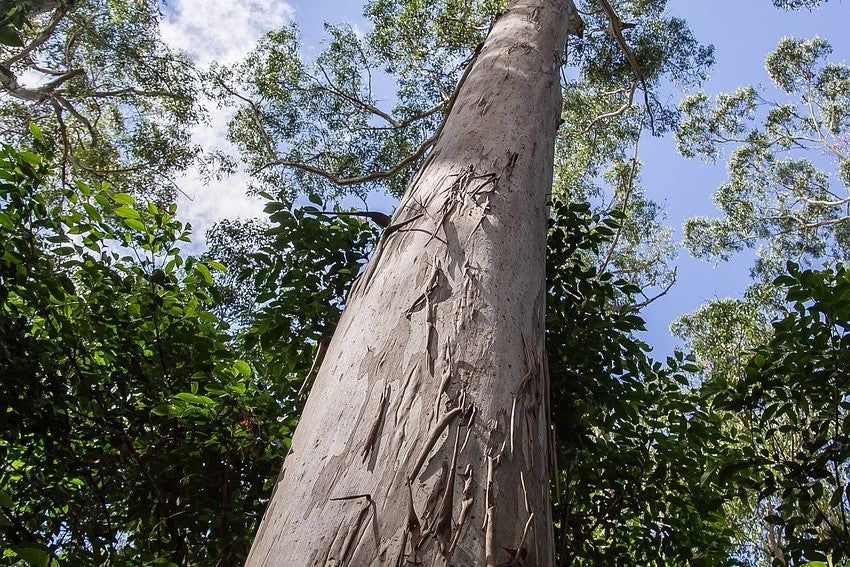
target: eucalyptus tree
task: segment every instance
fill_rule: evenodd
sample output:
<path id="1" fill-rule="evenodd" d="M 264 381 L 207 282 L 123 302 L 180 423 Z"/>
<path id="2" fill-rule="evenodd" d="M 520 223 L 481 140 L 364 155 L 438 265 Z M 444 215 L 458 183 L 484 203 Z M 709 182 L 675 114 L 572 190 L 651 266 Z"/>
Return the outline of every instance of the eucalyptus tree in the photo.
<path id="1" fill-rule="evenodd" d="M 811 10 L 827 2 L 829 0 L 773 0 L 773 3 L 776 7 L 788 10 L 799 10 L 805 8 Z"/>
<path id="2" fill-rule="evenodd" d="M 827 59 L 832 49 L 826 40 L 817 37 L 810 40 L 784 38 L 766 59 L 765 67 L 781 98 L 774 102 L 770 93 L 762 93 L 753 87 L 743 87 L 734 92 L 719 95 L 713 104 L 703 92 L 689 97 L 681 105 L 685 118 L 677 133 L 680 151 L 687 157 L 699 157 L 712 161 L 719 157 L 723 146 L 733 146 L 728 166 L 730 180 L 718 188 L 714 198 L 724 216 L 716 219 L 694 217 L 685 223 L 685 243 L 695 256 L 725 260 L 738 251 L 759 246 L 754 276 L 767 281 L 783 270 L 787 258 L 805 262 L 845 258 L 850 250 L 848 205 L 850 201 L 850 157 L 846 146 L 850 117 L 850 70 L 846 63 L 831 63 Z"/>
<path id="3" fill-rule="evenodd" d="M 16 0 L 4 3 L 0 33 L 0 127 L 4 142 L 24 146 L 29 135 L 28 124 L 33 121 L 59 147 L 57 178 L 68 185 L 72 179 L 108 180 L 126 191 L 163 202 L 173 202 L 176 189 L 173 177 L 196 159 L 200 151 L 190 138 L 190 130 L 202 117 L 196 104 L 197 90 L 196 74 L 188 58 L 164 44 L 159 37 L 160 3 L 155 0 L 132 1 L 80 0 Z"/>
<path id="4" fill-rule="evenodd" d="M 620 186 L 620 199 L 599 199 L 600 207 L 655 216 L 651 206 L 638 206 L 637 164 L 630 151 L 643 127 L 660 133 L 674 122 L 674 111 L 661 105 L 650 92 L 664 74 L 685 81 L 696 79 L 712 52 L 697 45 L 681 21 L 662 18 L 664 2 L 618 4 L 619 15 L 607 2 L 587 2 L 581 18 L 568 2 L 516 1 L 487 28 L 501 2 L 375 2 L 365 8 L 376 27 L 363 39 L 347 28 L 330 28 L 331 42 L 312 67 L 300 60 L 295 27 L 270 33 L 239 69 L 214 69 L 208 78 L 222 101 L 240 104 L 230 133 L 255 171 L 255 189 L 286 201 L 299 191 L 333 197 L 349 191 L 361 196 L 376 188 L 405 193 L 369 264 L 348 295 L 345 311 L 325 352 L 289 455 L 249 559 L 249 564 L 445 560 L 494 565 L 500 563 L 550 564 L 553 560 L 547 481 L 551 447 L 543 337 L 545 229 L 558 123 L 574 109 L 576 134 L 606 138 L 606 144 L 577 145 L 590 152 L 582 187 L 565 172 L 560 191 L 582 201 L 597 183 Z M 586 38 L 567 47 L 582 84 L 566 107 L 561 103 L 561 70 L 568 30 L 582 32 Z M 395 110 L 382 109 L 380 88 L 397 89 Z M 608 135 L 609 121 L 625 117 L 628 136 Z M 614 251 L 600 255 L 600 273 L 615 265 Z M 564 149 L 559 160 L 568 166 L 580 150 Z M 576 112 L 590 98 L 598 104 L 591 111 Z M 577 93 L 589 85 L 599 90 L 583 99 Z M 625 231 L 613 243 L 624 249 Z M 677 76 L 675 69 L 698 69 Z"/>
<path id="5" fill-rule="evenodd" d="M 452 108 L 423 167 L 407 191 L 370 264 L 351 291 L 346 308 L 317 375 L 283 469 L 248 560 L 249 565 L 297 563 L 453 562 L 494 564 L 508 560 L 550 565 L 553 547 L 548 496 L 549 442 L 547 379 L 543 358 L 544 264 L 547 192 L 551 184 L 553 147 L 560 106 L 559 72 L 571 12 L 564 3 L 519 2 L 500 17 L 452 99 Z M 518 37 L 526 38 L 522 54 L 509 52 Z"/>
<path id="6" fill-rule="evenodd" d="M 733 147 L 728 164 L 729 180 L 718 188 L 714 197 L 722 215 L 718 218 L 692 217 L 684 225 L 685 244 L 694 256 L 724 262 L 743 250 L 756 249 L 756 259 L 751 271 L 754 282 L 741 300 L 718 300 L 677 321 L 673 331 L 690 339 L 697 353 L 719 367 L 729 366 L 721 359 L 761 344 L 770 332 L 769 322 L 782 299 L 770 282 L 784 272 L 787 260 L 810 265 L 844 260 L 850 252 L 850 159 L 845 143 L 850 127 L 850 68 L 844 63 L 828 62 L 832 47 L 822 38 L 807 40 L 784 38 L 766 59 L 765 68 L 779 92 L 772 94 L 743 86 L 733 93 L 719 94 L 713 102 L 702 92 L 686 98 L 681 105 L 684 118 L 676 133 L 681 154 L 715 162 L 725 147 Z"/>

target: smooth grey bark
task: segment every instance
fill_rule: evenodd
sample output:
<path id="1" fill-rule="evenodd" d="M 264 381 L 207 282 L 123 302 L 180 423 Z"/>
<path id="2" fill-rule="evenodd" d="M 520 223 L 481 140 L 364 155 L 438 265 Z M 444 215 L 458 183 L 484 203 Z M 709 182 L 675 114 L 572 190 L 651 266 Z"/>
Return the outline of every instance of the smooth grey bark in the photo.
<path id="1" fill-rule="evenodd" d="M 248 566 L 368 565 L 553 565 L 553 539 L 548 495 L 552 433 L 549 424 L 549 388 L 543 344 L 547 203 L 552 185 L 554 142 L 562 105 L 559 77 L 572 7 L 566 0 L 516 0 L 496 22 L 461 87 L 433 151 L 411 183 L 363 276 L 356 282 L 314 384 L 278 482 L 247 561 Z"/>

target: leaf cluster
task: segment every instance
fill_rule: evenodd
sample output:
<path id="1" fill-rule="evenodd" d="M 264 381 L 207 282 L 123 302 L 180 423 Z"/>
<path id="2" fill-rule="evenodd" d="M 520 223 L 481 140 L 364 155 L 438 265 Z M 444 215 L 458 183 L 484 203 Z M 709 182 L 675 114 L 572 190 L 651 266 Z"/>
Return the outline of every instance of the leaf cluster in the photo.
<path id="1" fill-rule="evenodd" d="M 829 63 L 826 59 L 832 51 L 827 41 L 817 37 L 810 40 L 784 38 L 766 59 L 765 66 L 771 79 L 787 101 L 770 102 L 754 87 L 742 87 L 735 92 L 722 94 L 712 103 L 704 93 L 698 93 L 685 99 L 680 107 L 685 116 L 677 132 L 678 150 L 687 157 L 699 156 L 712 162 L 718 158 L 724 145 L 734 146 L 728 164 L 729 180 L 718 188 L 714 197 L 722 216 L 718 218 L 693 217 L 684 223 L 685 244 L 695 256 L 725 260 L 742 249 L 759 247 L 753 275 L 767 283 L 783 270 L 785 259 L 794 258 L 804 262 L 846 258 L 850 245 L 846 209 L 850 182 L 846 138 L 850 129 L 850 70 L 846 64 Z"/>
<path id="2" fill-rule="evenodd" d="M 284 202 L 270 200 L 265 209 L 269 214 L 269 225 L 264 234 L 263 242 L 240 267 L 239 280 L 245 283 L 253 314 L 239 338 L 240 349 L 267 375 L 276 377 L 275 383 L 268 386 L 284 395 L 290 382 L 295 387 L 313 377 L 310 373 L 322 352 L 322 343 L 330 340 L 354 279 L 358 276 L 377 240 L 377 229 L 366 221 L 355 217 L 330 217 L 320 214 L 314 206 L 295 208 Z M 313 197 L 315 204 L 322 205 L 321 199 Z"/>
<path id="3" fill-rule="evenodd" d="M 817 561 L 841 564 L 850 558 L 850 535 L 848 490 L 850 458 L 850 421 L 847 368 L 850 360 L 850 276 L 843 265 L 818 271 L 801 269 L 796 263 L 788 262 L 786 272 L 774 282 L 784 293 L 789 306 L 785 315 L 773 324 L 773 335 L 767 343 L 749 353 L 746 363 L 734 380 L 727 381 L 725 391 L 715 380 L 704 387 L 713 397 L 716 409 L 734 414 L 741 432 L 738 443 L 728 446 L 726 461 L 741 470 L 740 482 L 749 489 L 751 501 L 762 511 L 761 530 L 774 536 L 763 539 L 770 544 L 767 555 L 771 557 L 774 565 L 799 564 Z"/>
<path id="4" fill-rule="evenodd" d="M 209 309 L 212 302 L 212 272 L 225 268 L 219 263 L 183 255 L 179 247 L 188 241 L 188 228 L 174 218 L 174 206 L 139 205 L 130 195 L 113 191 L 108 185 L 78 185 L 55 192 L 45 191 L 52 172 L 44 155 L 3 146 L 0 154 L 0 384 L 0 564 L 14 564 L 22 559 L 32 565 L 157 564 L 235 564 L 244 558 L 268 488 L 289 442 L 291 406 L 267 392 L 249 364 L 236 358 L 223 325 Z M 31 129 L 43 151 L 41 131 Z"/>
<path id="5" fill-rule="evenodd" d="M 730 496 L 717 483 L 701 481 L 700 474 L 709 464 L 708 442 L 717 432 L 718 422 L 702 409 L 698 399 L 691 393 L 689 375 L 700 368 L 679 352 L 664 365 L 651 360 L 648 347 L 634 336 L 645 326 L 633 302 L 640 289 L 627 280 L 596 271 L 595 258 L 610 242 L 625 217 L 618 213 L 603 219 L 586 205 L 572 205 L 556 202 L 549 240 L 548 265 L 547 347 L 552 385 L 553 421 L 556 433 L 558 470 L 553 499 L 558 565 L 726 565 L 733 540 L 722 505 Z"/>

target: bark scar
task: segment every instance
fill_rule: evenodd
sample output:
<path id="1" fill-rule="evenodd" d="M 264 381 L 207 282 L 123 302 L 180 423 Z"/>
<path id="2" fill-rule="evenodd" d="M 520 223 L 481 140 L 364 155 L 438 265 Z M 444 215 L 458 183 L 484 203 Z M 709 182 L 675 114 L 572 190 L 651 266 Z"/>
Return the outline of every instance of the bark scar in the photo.
<path id="1" fill-rule="evenodd" d="M 434 533 L 440 545 L 448 564 L 450 561 L 450 544 L 452 533 L 452 515 L 454 490 L 460 434 L 460 428 L 458 428 L 456 435 L 450 467 L 445 488 L 434 527 Z"/>
<path id="2" fill-rule="evenodd" d="M 364 463 L 372 452 L 384 419 L 388 403 L 391 390 L 391 386 L 387 384 L 382 392 L 378 410 L 374 418 L 362 450 L 362 459 Z"/>
<path id="3" fill-rule="evenodd" d="M 464 480 L 464 485 L 462 495 L 461 508 L 451 543 L 449 547 L 449 553 L 453 552 L 460 540 L 467 517 L 474 501 L 473 472 L 471 464 L 468 464 L 462 476 Z"/>
<path id="4" fill-rule="evenodd" d="M 395 563 L 396 567 L 403 567 L 407 555 L 406 550 L 408 538 L 410 538 L 411 553 L 413 556 L 413 562 L 416 563 L 416 551 L 419 545 L 420 537 L 420 522 L 414 508 L 411 483 L 407 481 L 407 519 L 401 542 L 399 554 Z"/>

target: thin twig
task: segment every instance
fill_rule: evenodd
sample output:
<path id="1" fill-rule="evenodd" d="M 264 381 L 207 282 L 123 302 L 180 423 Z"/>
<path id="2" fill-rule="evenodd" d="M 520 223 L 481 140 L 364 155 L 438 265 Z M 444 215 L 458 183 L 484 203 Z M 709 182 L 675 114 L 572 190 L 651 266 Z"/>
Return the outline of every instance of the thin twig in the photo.
<path id="1" fill-rule="evenodd" d="M 625 193 L 623 198 L 621 210 L 625 216 L 625 214 L 629 199 L 632 192 L 637 168 L 638 159 L 638 150 L 640 138 L 639 131 L 635 140 L 631 167 Z M 614 238 L 602 263 L 597 271 L 597 275 L 593 280 L 598 281 L 605 272 L 612 257 L 621 236 L 624 224 L 620 222 Z"/>

